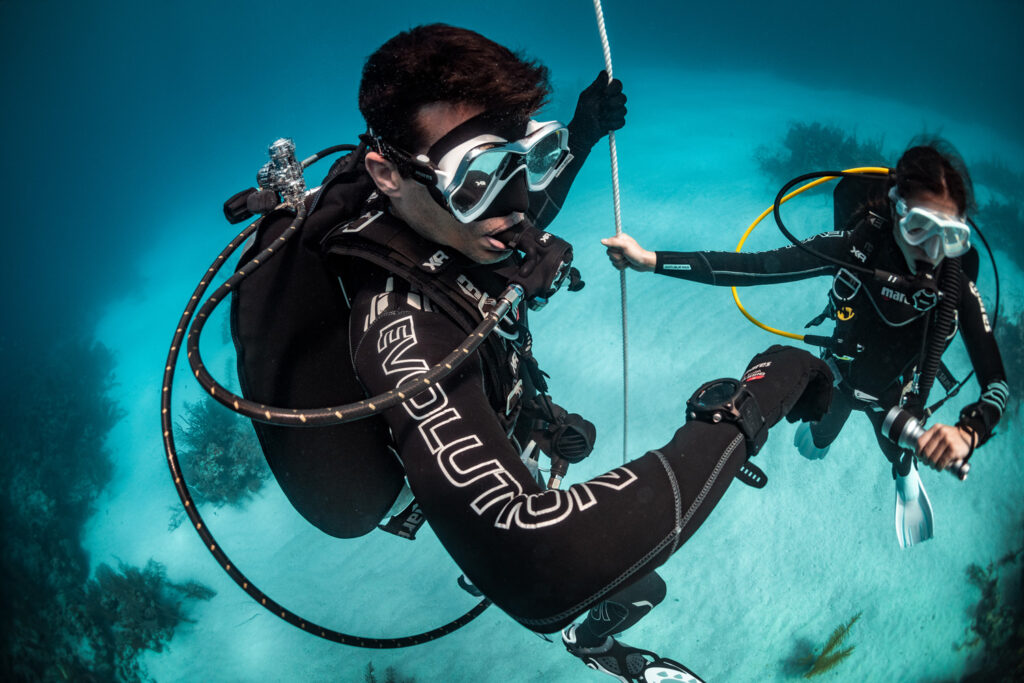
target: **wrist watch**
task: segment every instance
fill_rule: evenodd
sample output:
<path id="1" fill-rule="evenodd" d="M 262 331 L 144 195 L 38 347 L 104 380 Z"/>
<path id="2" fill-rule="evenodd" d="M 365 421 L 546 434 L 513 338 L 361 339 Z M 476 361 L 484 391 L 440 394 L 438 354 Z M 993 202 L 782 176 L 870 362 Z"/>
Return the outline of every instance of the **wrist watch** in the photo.
<path id="1" fill-rule="evenodd" d="M 686 402 L 686 421 L 696 420 L 711 423 L 729 422 L 737 426 L 745 437 L 748 457 L 757 453 L 766 441 L 768 433 L 768 427 L 756 399 L 746 386 L 737 380 L 729 378 L 721 378 L 703 384 Z"/>

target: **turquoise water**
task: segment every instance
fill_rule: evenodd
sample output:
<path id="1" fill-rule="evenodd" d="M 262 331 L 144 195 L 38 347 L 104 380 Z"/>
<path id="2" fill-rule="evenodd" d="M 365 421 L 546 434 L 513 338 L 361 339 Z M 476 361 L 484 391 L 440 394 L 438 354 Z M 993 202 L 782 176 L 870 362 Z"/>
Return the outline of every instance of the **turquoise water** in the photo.
<path id="1" fill-rule="evenodd" d="M 43 386 L 24 378 L 26 366 L 43 372 L 46 350 L 80 334 L 112 350 L 114 383 L 107 392 L 122 416 L 91 443 L 111 456 L 112 467 L 74 539 L 86 552 L 82 571 L 159 561 L 172 582 L 200 581 L 217 591 L 213 599 L 184 602 L 187 617 L 158 651 L 144 650 L 137 661 L 155 681 L 361 681 L 368 663 L 422 681 L 600 681 L 556 644 L 546 643 L 493 608 L 467 627 L 437 642 L 399 651 L 361 650 L 324 642 L 283 622 L 253 602 L 220 570 L 187 524 L 169 530 L 177 500 L 165 463 L 156 423 L 162 366 L 176 321 L 196 281 L 234 230 L 219 216 L 222 200 L 251 183 L 269 142 L 290 135 L 303 155 L 354 138 L 361 128 L 355 98 L 362 59 L 397 30 L 436 20 L 467 26 L 547 63 L 557 90 L 546 112 L 567 121 L 579 92 L 603 66 L 591 3 L 451 3 L 436 9 L 419 2 L 349 8 L 340 3 L 93 3 L 0 1 L 0 43 L 9 241 L 2 270 L 9 314 L 0 339 L 5 365 L 5 415 L 21 393 L 59 392 L 73 383 L 73 367 Z M 891 162 L 917 132 L 941 132 L 972 165 L 998 158 L 1011 174 L 1024 175 L 1023 81 L 1018 77 L 1024 12 L 1018 3 L 996 1 L 968 11 L 960 2 L 892 9 L 889 4 L 692 7 L 677 2 L 605 3 L 615 68 L 629 95 L 629 123 L 618 135 L 624 228 L 652 249 L 730 249 L 778 189 L 754 161 L 758 145 L 778 147 L 790 123 L 818 121 L 883 144 Z M 757 460 L 771 480 L 765 490 L 732 487 L 702 529 L 660 570 L 670 587 L 667 600 L 623 639 L 685 662 L 709 681 L 787 681 L 796 677 L 788 663 L 806 642 L 819 648 L 836 626 L 861 613 L 846 642 L 856 650 L 822 681 L 955 681 L 982 663 L 983 647 L 966 645 L 980 591 L 966 579 L 967 566 L 997 561 L 1024 543 L 1020 445 L 1024 432 L 1019 414 L 1004 419 L 999 436 L 980 450 L 967 483 L 929 471 L 921 473 L 936 514 L 935 539 L 904 551 L 893 529 L 893 484 L 866 420 L 854 416 L 824 461 L 805 461 L 792 448 L 793 425 L 780 424 Z M 405 635 L 438 626 L 470 608 L 474 601 L 454 585 L 458 570 L 426 527 L 415 544 L 377 534 L 346 542 L 328 538 L 303 522 L 271 482 L 240 507 L 203 508 L 208 523 L 232 560 L 267 594 L 312 622 L 373 638 Z M 589 478 L 621 463 L 623 426 L 619 285 L 597 239 L 614 232 L 607 154 L 597 147 L 552 230 L 572 241 L 588 287 L 578 294 L 561 293 L 534 321 L 535 354 L 552 377 L 552 395 L 599 427 L 598 448 L 588 461 L 570 470 L 569 480 Z M 749 357 L 777 340 L 743 321 L 727 290 L 632 273 L 629 278 L 629 451 L 633 458 L 666 442 L 680 422 L 684 398 L 707 378 L 739 374 Z M 743 291 L 744 304 L 768 323 L 793 331 L 822 309 L 826 280 Z M 1024 310 L 1020 247 L 990 236 L 1002 279 L 1002 312 L 1017 321 Z M 807 234 L 830 227 L 832 209 L 822 195 L 800 199 L 792 220 Z M 4 472 L 16 472 L 21 461 L 54 462 L 66 444 L 43 440 L 40 452 L 17 453 L 5 437 Z M 5 532 L 6 580 L 35 538 L 21 527 Z M 31 599 L 68 610 L 85 573 Z M 28 496 L 24 478 L 4 477 L 9 497 L 24 510 L 54 509 Z M 214 320 L 207 352 L 215 369 L 229 365 L 230 354 Z M 949 423 L 978 390 L 972 382 L 935 419 Z M 1003 565 L 1000 589 L 1019 596 L 1020 560 Z M 745 248 L 779 247 L 784 239 L 765 223 Z M 79 649 L 48 627 L 37 652 Z M 200 389 L 179 371 L 176 401 L 198 401 Z M 959 341 L 945 359 L 960 377 L 970 368 Z M 984 261 L 978 287 L 992 301 L 993 275 Z M 980 200 L 998 191 L 978 181 Z"/>

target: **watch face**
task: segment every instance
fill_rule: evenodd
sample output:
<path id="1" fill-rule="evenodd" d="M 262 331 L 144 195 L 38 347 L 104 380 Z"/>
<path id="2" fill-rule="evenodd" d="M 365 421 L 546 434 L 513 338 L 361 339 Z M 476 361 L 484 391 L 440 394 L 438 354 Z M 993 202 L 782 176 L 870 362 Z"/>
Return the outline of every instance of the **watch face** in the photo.
<path id="1" fill-rule="evenodd" d="M 696 398 L 695 402 L 699 407 L 706 408 L 712 408 L 720 406 L 734 397 L 740 384 L 734 380 L 724 379 L 716 382 L 704 388 Z"/>

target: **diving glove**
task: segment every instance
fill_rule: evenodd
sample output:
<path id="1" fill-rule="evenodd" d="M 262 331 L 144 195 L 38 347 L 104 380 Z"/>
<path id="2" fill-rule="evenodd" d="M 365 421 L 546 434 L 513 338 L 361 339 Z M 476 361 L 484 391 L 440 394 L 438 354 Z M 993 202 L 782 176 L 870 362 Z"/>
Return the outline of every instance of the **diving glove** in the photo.
<path id="1" fill-rule="evenodd" d="M 774 345 L 752 359 L 741 380 L 756 399 L 769 428 L 785 416 L 789 422 L 804 421 L 818 421 L 825 415 L 831 403 L 833 388 L 833 376 L 827 364 L 806 351 L 788 346 Z"/>
<path id="2" fill-rule="evenodd" d="M 573 118 L 568 125 L 570 146 L 574 154 L 585 153 L 601 138 L 610 132 L 621 128 L 625 125 L 626 105 L 626 97 L 622 90 L 622 82 L 617 79 L 609 80 L 607 72 L 602 70 L 592 84 L 581 92 Z"/>

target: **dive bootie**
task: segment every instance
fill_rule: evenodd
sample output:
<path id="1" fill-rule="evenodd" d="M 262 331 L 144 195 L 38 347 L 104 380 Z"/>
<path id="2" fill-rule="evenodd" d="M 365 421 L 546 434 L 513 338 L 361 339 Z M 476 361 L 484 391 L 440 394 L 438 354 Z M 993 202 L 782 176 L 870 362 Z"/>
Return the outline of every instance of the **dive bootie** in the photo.
<path id="1" fill-rule="evenodd" d="M 562 639 L 568 652 L 583 661 L 587 667 L 609 675 L 622 683 L 652 683 L 661 682 L 704 683 L 698 676 L 681 664 L 672 660 L 660 657 L 655 653 L 627 645 L 618 641 L 609 635 L 602 644 L 592 647 L 581 647 L 576 640 L 576 629 L 578 625 L 574 624 L 562 631 Z"/>
<path id="2" fill-rule="evenodd" d="M 810 427 L 810 423 L 806 422 L 801 422 L 798 426 L 794 439 L 794 445 L 802 456 L 811 460 L 823 459 L 829 450 L 830 446 L 818 447 L 814 444 L 813 438 Z"/>

